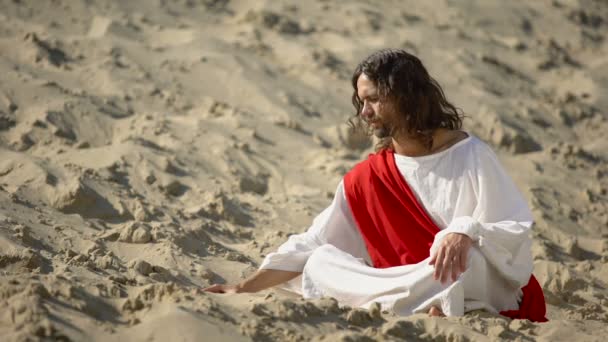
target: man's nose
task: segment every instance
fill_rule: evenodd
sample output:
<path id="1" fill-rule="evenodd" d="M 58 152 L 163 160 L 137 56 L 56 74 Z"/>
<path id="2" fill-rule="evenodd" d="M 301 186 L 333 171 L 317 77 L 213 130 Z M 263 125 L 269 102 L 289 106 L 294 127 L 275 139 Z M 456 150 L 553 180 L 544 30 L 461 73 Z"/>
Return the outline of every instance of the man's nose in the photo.
<path id="1" fill-rule="evenodd" d="M 363 107 L 361 111 L 361 116 L 365 118 L 369 118 L 373 116 L 373 112 L 371 107 L 368 103 L 364 103 Z"/>

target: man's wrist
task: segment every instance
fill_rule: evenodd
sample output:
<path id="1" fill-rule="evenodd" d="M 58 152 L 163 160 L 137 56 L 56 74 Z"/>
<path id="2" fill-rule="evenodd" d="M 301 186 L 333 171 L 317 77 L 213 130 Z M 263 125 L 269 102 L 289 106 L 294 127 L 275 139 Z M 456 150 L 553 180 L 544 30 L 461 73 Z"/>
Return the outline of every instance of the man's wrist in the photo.
<path id="1" fill-rule="evenodd" d="M 472 243 L 473 239 L 473 238 L 467 234 L 465 233 L 456 233 L 454 234 L 458 234 L 469 239 L 469 241 L 470 239 Z"/>
<path id="2" fill-rule="evenodd" d="M 470 242 L 474 242 L 474 239 L 472 237 L 465 233 L 461 232 L 452 232 L 447 235 L 454 234 L 458 235 L 463 238 L 467 237 Z"/>
<path id="3" fill-rule="evenodd" d="M 449 225 L 446 229 L 446 231 L 463 234 L 467 236 L 474 242 L 479 240 L 481 224 L 476 220 L 471 217 L 467 216 L 462 216 L 454 219 Z"/>

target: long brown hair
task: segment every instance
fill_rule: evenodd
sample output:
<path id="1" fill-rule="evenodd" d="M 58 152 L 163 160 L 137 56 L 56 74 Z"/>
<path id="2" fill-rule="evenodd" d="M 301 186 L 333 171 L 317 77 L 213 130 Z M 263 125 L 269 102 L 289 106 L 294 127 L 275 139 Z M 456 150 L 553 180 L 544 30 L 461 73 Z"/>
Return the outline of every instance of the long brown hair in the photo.
<path id="1" fill-rule="evenodd" d="M 390 101 L 400 115 L 400 123 L 396 129 L 405 130 L 404 132 L 420 141 L 430 150 L 433 144 L 433 133 L 436 129 L 441 128 L 456 130 L 461 128 L 464 116 L 461 111 L 449 102 L 437 81 L 431 77 L 419 59 L 415 56 L 401 49 L 383 49 L 372 54 L 362 61 L 356 68 L 352 77 L 352 85 L 354 89 L 352 97 L 352 102 L 356 112 L 348 121 L 352 129 L 364 129 L 369 136 L 373 130 L 361 119 L 360 114 L 364 104 L 358 96 L 357 81 L 361 74 L 365 74 L 378 88 L 380 99 L 385 102 Z M 376 151 L 392 147 L 392 137 L 381 138 L 376 147 Z"/>

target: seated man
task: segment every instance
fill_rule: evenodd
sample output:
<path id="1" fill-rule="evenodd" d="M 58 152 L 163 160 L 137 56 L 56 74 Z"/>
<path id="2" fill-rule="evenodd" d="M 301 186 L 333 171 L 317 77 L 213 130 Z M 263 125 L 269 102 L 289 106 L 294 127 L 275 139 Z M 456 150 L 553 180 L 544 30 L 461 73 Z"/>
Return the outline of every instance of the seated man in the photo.
<path id="1" fill-rule="evenodd" d="M 355 127 L 365 127 L 380 139 L 376 152 L 347 173 L 338 187 L 332 204 L 317 217 L 307 232 L 292 236 L 274 253 L 269 254 L 255 274 L 236 285 L 214 285 L 204 290 L 219 293 L 255 292 L 302 277 L 295 288 L 306 298 L 333 297 L 345 305 L 367 307 L 375 302 L 402 315 L 424 312 L 434 315 L 459 316 L 470 310 L 483 309 L 515 318 L 545 321 L 545 304 L 542 290 L 534 277 L 529 231 L 534 221 L 526 202 L 489 147 L 470 133 L 461 130 L 462 118 L 454 106 L 447 101 L 440 86 L 428 73 L 418 58 L 402 50 L 388 49 L 374 53 L 357 66 L 352 79 L 354 90 L 352 100 L 357 112 L 350 122 Z"/>

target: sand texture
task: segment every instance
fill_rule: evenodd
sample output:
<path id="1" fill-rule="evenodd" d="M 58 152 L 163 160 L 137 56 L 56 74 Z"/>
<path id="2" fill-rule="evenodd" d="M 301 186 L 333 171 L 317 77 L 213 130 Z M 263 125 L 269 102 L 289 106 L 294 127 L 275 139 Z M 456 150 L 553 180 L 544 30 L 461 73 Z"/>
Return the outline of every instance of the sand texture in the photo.
<path id="1" fill-rule="evenodd" d="M 144 0 L 122 1 L 80 0 L 0 0 L 0 334 L 2 341 L 47 340 L 98 341 L 243 341 L 370 341 L 374 340 L 477 341 L 495 340 L 602 341 L 608 333 L 608 4 L 604 0 L 473 1 L 342 1 Z M 448 98 L 466 113 L 465 128 L 491 145 L 533 208 L 535 273 L 547 295 L 549 324 L 534 324 L 477 312 L 459 318 L 397 317 L 376 308 L 370 311 L 339 306 L 331 297 L 309 302 L 275 290 L 232 296 L 197 293 L 193 290 L 213 283 L 234 282 L 254 271 L 264 257 L 294 233 L 305 231 L 316 214 L 329 204 L 341 176 L 373 150 L 370 140 L 350 133 L 345 122 L 352 114 L 350 76 L 357 63 L 371 52 L 384 47 L 404 48 L 419 56 L 444 88 Z"/>

